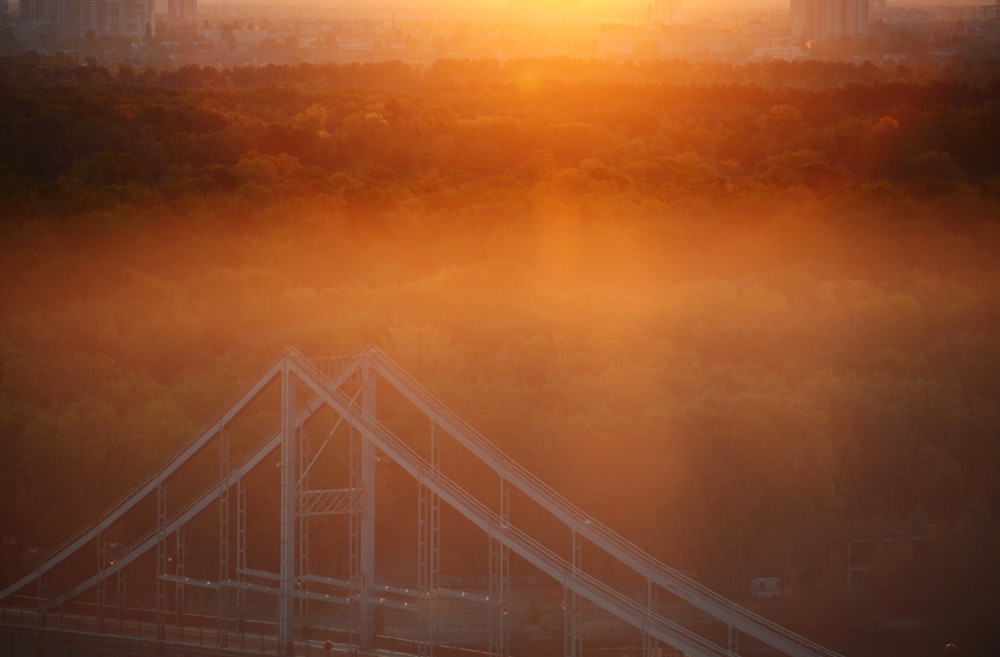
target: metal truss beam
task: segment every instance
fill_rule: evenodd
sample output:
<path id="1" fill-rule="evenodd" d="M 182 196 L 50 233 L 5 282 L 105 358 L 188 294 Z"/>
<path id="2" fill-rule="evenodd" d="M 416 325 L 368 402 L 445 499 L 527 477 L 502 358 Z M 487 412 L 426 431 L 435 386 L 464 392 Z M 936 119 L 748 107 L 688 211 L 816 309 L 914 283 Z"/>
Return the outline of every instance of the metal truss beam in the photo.
<path id="1" fill-rule="evenodd" d="M 344 488 L 342 489 L 314 490 L 305 490 L 297 494 L 296 511 L 300 517 L 328 515 L 337 515 L 353 513 L 359 513 L 365 509 L 365 500 L 364 489 Z"/>

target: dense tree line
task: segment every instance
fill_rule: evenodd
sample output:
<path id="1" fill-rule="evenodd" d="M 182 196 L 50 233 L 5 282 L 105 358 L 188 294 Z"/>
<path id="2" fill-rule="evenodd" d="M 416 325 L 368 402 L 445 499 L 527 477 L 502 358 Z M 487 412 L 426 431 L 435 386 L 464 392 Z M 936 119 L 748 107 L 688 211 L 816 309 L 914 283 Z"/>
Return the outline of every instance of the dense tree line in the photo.
<path id="1" fill-rule="evenodd" d="M 345 354 L 376 341 L 491 439 L 576 501 L 650 550 L 729 594 L 743 595 L 749 576 L 781 574 L 812 590 L 838 590 L 844 577 L 838 553 L 847 537 L 935 536 L 923 581 L 892 582 L 871 594 L 895 613 L 963 617 L 986 627 L 997 612 L 995 560 L 1000 499 L 1000 282 L 1000 66 L 959 60 L 933 69 L 814 63 L 733 66 L 676 62 L 620 65 L 568 60 L 438 62 L 423 70 L 398 64 L 135 71 L 28 54 L 0 64 L 0 305 L 0 521 L 26 543 L 51 546 L 149 472 L 286 344 L 310 354 Z"/>

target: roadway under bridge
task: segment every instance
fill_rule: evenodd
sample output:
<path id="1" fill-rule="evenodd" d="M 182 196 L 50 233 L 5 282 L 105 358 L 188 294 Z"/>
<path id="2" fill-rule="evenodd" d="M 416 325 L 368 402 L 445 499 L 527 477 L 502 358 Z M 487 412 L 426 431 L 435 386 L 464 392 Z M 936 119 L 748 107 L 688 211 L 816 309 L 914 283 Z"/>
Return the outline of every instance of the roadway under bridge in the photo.
<path id="1" fill-rule="evenodd" d="M 0 656 L 79 657 L 126 655 L 291 655 L 361 654 L 507 657 L 512 654 L 583 657 L 583 638 L 612 625 L 632 634 L 641 656 L 737 657 L 751 652 L 801 657 L 841 656 L 723 597 L 658 560 L 589 515 L 495 447 L 375 346 L 354 356 L 316 359 L 288 348 L 210 423 L 114 505 L 34 563 L 25 574 L 0 592 Z M 399 490 L 386 484 L 387 476 L 407 479 L 414 510 L 410 518 L 393 520 L 390 533 L 380 524 L 378 499 Z"/>

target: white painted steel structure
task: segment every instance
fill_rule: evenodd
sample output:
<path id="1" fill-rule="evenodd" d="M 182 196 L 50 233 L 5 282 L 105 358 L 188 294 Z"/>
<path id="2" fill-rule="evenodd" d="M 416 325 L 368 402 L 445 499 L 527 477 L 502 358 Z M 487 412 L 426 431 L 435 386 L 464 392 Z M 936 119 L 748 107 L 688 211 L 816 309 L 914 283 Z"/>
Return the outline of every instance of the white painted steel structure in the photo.
<path id="1" fill-rule="evenodd" d="M 162 632 L 166 619 L 166 582 L 177 587 L 175 606 L 183 603 L 183 560 L 168 573 L 168 554 L 183 552 L 182 531 L 199 514 L 218 501 L 221 539 L 218 582 L 198 581 L 199 586 L 219 591 L 220 636 L 228 635 L 229 591 L 235 591 L 238 608 L 249 590 L 272 592 L 278 600 L 278 657 L 293 655 L 296 608 L 307 600 L 348 605 L 352 610 L 352 643 L 363 652 L 373 647 L 376 605 L 419 610 L 418 655 L 435 654 L 435 599 L 458 595 L 441 586 L 441 503 L 449 506 L 488 537 L 488 592 L 481 600 L 490 609 L 489 654 L 506 657 L 511 649 L 507 600 L 511 590 L 510 554 L 515 554 L 564 588 L 564 657 L 580 657 L 580 605 L 585 601 L 642 632 L 644 654 L 653 655 L 663 643 L 693 657 L 736 657 L 731 644 L 723 646 L 661 614 L 655 600 L 664 591 L 726 625 L 789 657 L 835 657 L 839 655 L 734 603 L 649 555 L 580 509 L 497 448 L 376 347 L 370 346 L 351 359 L 310 360 L 291 348 L 261 372 L 248 389 L 153 476 L 142 482 L 100 517 L 50 552 L 37 568 L 0 592 L 0 604 L 34 584 L 43 592 L 46 575 L 72 556 L 98 547 L 97 572 L 56 595 L 39 600 L 40 612 L 57 608 L 92 588 L 97 592 L 99 615 L 106 580 L 114 575 L 120 586 L 126 567 L 144 554 L 155 552 L 157 567 L 157 620 Z M 417 481 L 417 590 L 375 584 L 375 464 L 381 453 Z M 248 474 L 273 452 L 280 454 L 280 573 L 250 570 L 246 562 L 246 509 L 244 481 Z M 325 490 L 308 490 L 309 472 L 326 443 L 312 456 L 304 436 L 306 423 L 324 409 L 331 409 L 338 419 L 330 434 L 344 423 L 351 431 L 348 488 Z M 227 426 L 274 381 L 280 384 L 281 427 L 251 450 L 238 464 L 230 465 Z M 309 571 L 307 543 L 311 515 L 348 514 L 349 579 L 332 579 Z M 164 482 L 215 438 L 219 441 L 220 475 L 217 482 L 167 518 Z M 429 458 L 378 421 L 376 413 L 376 379 L 386 383 L 430 421 Z M 441 466 L 441 440 L 452 438 L 497 475 L 500 498 L 485 502 L 452 480 Z M 509 499 L 515 489 L 549 513 L 572 536 L 570 554 L 560 554 L 519 528 Z M 104 532 L 144 499 L 156 495 L 157 524 L 110 563 L 103 560 Z M 581 557 L 584 540 L 646 582 L 646 594 L 636 598 L 584 568 Z M 230 490 L 236 487 L 236 569 L 229 565 Z M 312 586 L 337 586 L 345 593 L 333 595 L 308 590 Z M 412 603 L 387 600 L 379 591 L 414 597 Z"/>

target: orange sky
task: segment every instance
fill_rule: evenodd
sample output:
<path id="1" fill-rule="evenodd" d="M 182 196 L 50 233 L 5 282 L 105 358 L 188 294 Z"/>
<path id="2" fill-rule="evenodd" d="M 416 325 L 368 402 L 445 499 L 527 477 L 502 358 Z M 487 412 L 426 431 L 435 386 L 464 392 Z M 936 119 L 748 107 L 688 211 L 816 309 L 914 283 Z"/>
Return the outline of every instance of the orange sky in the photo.
<path id="1" fill-rule="evenodd" d="M 649 4 L 648 0 L 440 0 L 441 4 L 449 4 L 473 8 L 496 9 L 504 9 L 514 6 L 541 7 L 556 9 L 569 7 L 577 10 L 619 13 L 623 11 L 632 12 L 637 10 L 644 11 Z M 762 6 L 785 7 L 790 0 L 682 0 L 683 9 L 699 10 L 712 9 L 758 7 Z M 417 6 L 430 4 L 419 0 L 397 0 L 397 4 Z"/>
<path id="2" fill-rule="evenodd" d="M 520 9 L 528 9 L 532 15 L 547 14 L 568 16 L 577 21 L 607 21 L 640 22 L 647 16 L 650 0 L 297 0 L 297 4 L 318 5 L 335 5 L 343 7 L 398 9 L 411 13 L 424 9 L 438 17 L 443 9 L 453 11 L 456 18 L 468 15 L 499 17 L 508 16 Z M 768 8 L 778 9 L 787 7 L 790 0 L 682 0 L 682 11 L 688 16 L 730 8 L 745 10 Z M 238 4 L 240 0 L 203 0 L 203 4 Z M 269 4 L 280 0 L 263 0 Z"/>
<path id="3" fill-rule="evenodd" d="M 598 12 L 604 14 L 645 14 L 650 0 L 297 0 L 290 4 L 308 5 L 333 5 L 345 7 L 372 8 L 438 9 L 442 7 L 449 7 L 480 12 L 505 12 L 517 6 L 555 10 L 570 7 L 572 11 L 589 13 Z M 700 11 L 730 8 L 743 9 L 765 7 L 779 8 L 786 7 L 790 0 L 681 0 L 684 10 Z M 203 0 L 202 4 L 210 5 L 223 4 L 235 5 L 242 4 L 262 4 L 248 0 Z M 276 3 L 280 0 L 265 0 L 264 4 Z"/>
<path id="4" fill-rule="evenodd" d="M 294 4 L 305 5 L 319 5 L 390 10 L 397 9 L 404 10 L 408 13 L 424 9 L 439 18 L 442 10 L 454 12 L 456 18 L 470 15 L 499 17 L 511 15 L 514 8 L 527 8 L 534 14 L 568 15 L 577 21 L 608 21 L 641 22 L 647 16 L 650 0 L 296 0 Z M 700 16 L 706 13 L 727 10 L 787 9 L 791 0 L 681 0 L 683 13 L 688 18 Z M 942 5 L 966 5 L 985 4 L 988 0 L 889 0 L 890 6 Z M 240 4 L 243 0 L 203 0 L 203 4 Z M 263 0 L 263 4 L 277 4 L 282 0 Z"/>

